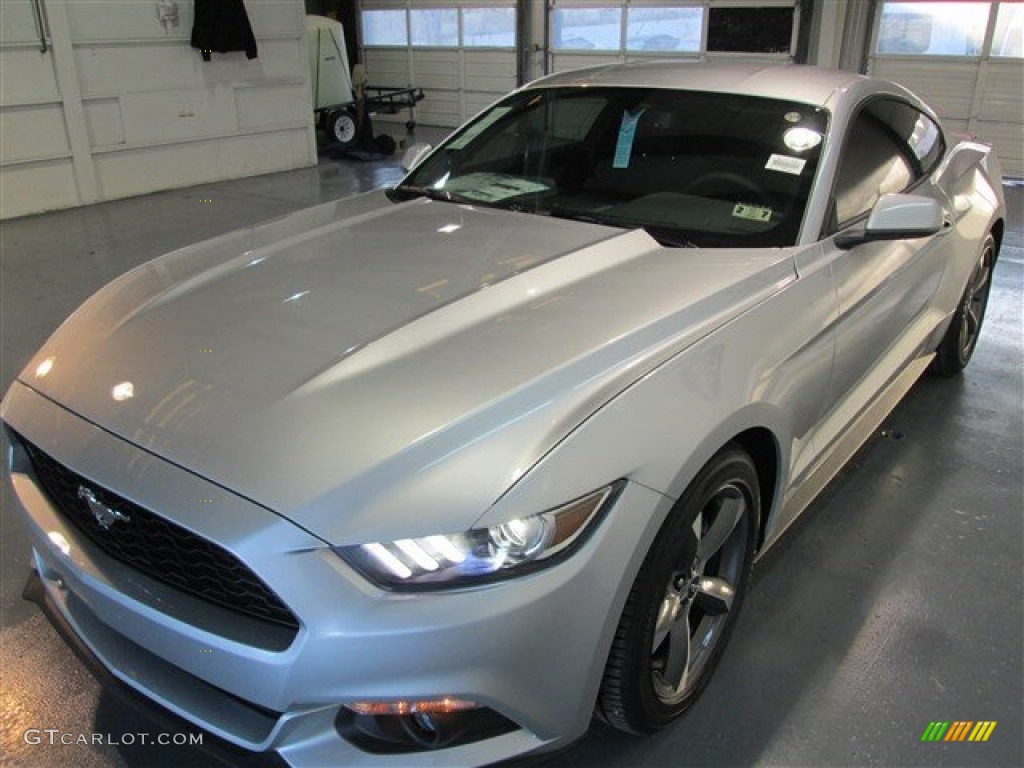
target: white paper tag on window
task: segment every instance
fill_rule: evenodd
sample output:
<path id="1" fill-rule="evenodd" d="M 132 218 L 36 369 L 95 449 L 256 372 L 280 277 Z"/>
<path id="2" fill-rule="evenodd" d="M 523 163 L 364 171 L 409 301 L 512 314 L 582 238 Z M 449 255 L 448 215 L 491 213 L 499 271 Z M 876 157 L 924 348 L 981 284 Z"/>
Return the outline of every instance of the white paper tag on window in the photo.
<path id="1" fill-rule="evenodd" d="M 766 169 L 778 171 L 794 175 L 800 175 L 806 164 L 805 159 L 775 154 L 771 154 L 765 166 Z"/>

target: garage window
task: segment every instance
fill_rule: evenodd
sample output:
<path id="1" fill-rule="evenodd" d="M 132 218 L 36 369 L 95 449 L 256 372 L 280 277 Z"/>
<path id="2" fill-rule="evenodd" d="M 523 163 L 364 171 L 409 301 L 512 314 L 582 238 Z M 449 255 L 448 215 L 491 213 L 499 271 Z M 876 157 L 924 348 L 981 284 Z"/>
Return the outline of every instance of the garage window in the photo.
<path id="1" fill-rule="evenodd" d="M 966 56 L 981 56 L 990 10 L 990 2 L 884 2 L 882 9 L 881 19 L 875 52 L 886 54 Z"/>
<path id="2" fill-rule="evenodd" d="M 1024 54 L 1024 4 L 1012 4 L 1004 3 L 999 6 L 997 20 L 991 48 L 991 55 L 997 57 L 1010 57 L 1021 58 Z"/>
<path id="3" fill-rule="evenodd" d="M 487 8 L 463 8 L 462 13 L 462 21 L 463 47 L 514 47 L 516 38 L 516 12 L 514 7 Z"/>
<path id="4" fill-rule="evenodd" d="M 400 46 L 405 47 L 408 43 L 408 35 L 406 15 L 406 10 L 364 10 L 361 15 L 362 22 L 363 44 L 369 46 Z"/>
<path id="5" fill-rule="evenodd" d="M 707 50 L 715 52 L 775 53 L 790 53 L 793 39 L 794 7 L 712 7 L 709 13 Z"/>
<path id="6" fill-rule="evenodd" d="M 713 0 L 672 2 L 668 0 L 554 0 L 550 15 L 551 45 L 555 53 L 606 55 L 612 53 L 622 58 L 637 58 L 663 54 L 739 53 L 759 55 L 788 54 L 793 50 L 798 13 L 796 0 Z"/>
<path id="7" fill-rule="evenodd" d="M 555 8 L 551 14 L 551 27 L 552 47 L 558 50 L 620 51 L 622 7 L 606 8 Z"/>
<path id="8" fill-rule="evenodd" d="M 361 11 L 362 33 L 362 45 L 366 47 L 379 47 L 456 48 L 460 46 L 476 48 L 514 48 L 516 40 L 516 9 L 512 6 L 457 6 L 453 4 L 443 7 L 416 7 L 396 9 L 383 9 L 365 8 Z"/>
<path id="9" fill-rule="evenodd" d="M 666 51 L 697 52 L 701 50 L 704 11 L 703 7 L 630 7 L 627 12 L 626 33 L 626 46 L 628 51 Z"/>
<path id="10" fill-rule="evenodd" d="M 458 47 L 459 41 L 458 18 L 458 8 L 431 8 L 429 9 L 414 9 L 410 10 L 411 44 L 417 47 Z"/>

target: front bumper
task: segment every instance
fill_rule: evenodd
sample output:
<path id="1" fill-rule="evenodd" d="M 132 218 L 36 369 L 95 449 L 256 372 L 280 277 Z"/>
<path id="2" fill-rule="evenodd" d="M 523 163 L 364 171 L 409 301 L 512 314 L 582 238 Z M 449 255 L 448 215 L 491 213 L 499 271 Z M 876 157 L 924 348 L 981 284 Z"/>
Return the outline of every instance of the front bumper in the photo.
<path id="1" fill-rule="evenodd" d="M 107 433 L 18 383 L 5 398 L 4 422 L 74 471 L 232 552 L 276 592 L 299 620 L 299 630 L 283 640 L 280 631 L 176 590 L 107 556 L 58 513 L 16 457 L 9 475 L 15 502 L 30 523 L 35 567 L 48 603 L 95 657 L 120 681 L 228 742 L 252 751 L 276 751 L 291 765 L 478 765 L 565 746 L 585 733 L 622 601 L 667 499 L 641 486 L 628 483 L 612 512 L 578 553 L 564 563 L 529 576 L 468 590 L 413 595 L 384 592 L 366 582 L 335 555 L 325 543 L 284 518 Z M 335 722 L 342 703 L 357 700 L 427 699 L 446 695 L 478 701 L 519 726 L 509 733 L 443 750 L 388 755 L 365 752 L 341 736 Z M 66 553 L 53 540 L 56 531 L 69 546 Z"/>

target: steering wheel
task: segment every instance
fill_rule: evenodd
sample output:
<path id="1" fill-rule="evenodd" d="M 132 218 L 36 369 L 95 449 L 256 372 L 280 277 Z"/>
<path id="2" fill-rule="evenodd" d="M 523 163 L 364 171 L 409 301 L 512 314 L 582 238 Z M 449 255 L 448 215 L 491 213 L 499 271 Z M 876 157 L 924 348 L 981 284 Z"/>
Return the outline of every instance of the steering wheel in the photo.
<path id="1" fill-rule="evenodd" d="M 694 179 L 685 187 L 684 192 L 691 195 L 724 199 L 735 199 L 737 192 L 752 197 L 742 201 L 764 205 L 770 205 L 770 197 L 759 185 L 746 176 L 730 171 L 711 171 Z"/>

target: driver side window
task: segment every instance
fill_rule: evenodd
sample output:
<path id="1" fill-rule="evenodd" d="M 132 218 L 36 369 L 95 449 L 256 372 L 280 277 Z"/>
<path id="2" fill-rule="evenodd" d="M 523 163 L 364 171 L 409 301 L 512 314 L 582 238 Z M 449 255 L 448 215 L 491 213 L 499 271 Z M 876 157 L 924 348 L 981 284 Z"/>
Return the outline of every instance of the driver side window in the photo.
<path id="1" fill-rule="evenodd" d="M 862 110 L 851 127 L 838 171 L 835 192 L 835 215 L 836 229 L 840 229 L 868 212 L 882 195 L 903 191 L 919 178 L 903 144 L 891 129 L 868 108 Z"/>
<path id="2" fill-rule="evenodd" d="M 934 120 L 907 102 L 890 96 L 873 100 L 863 106 L 852 125 L 847 137 L 834 191 L 834 210 L 832 231 L 843 228 L 869 211 L 881 195 L 905 191 L 935 169 L 945 153 L 945 141 L 941 130 Z"/>

